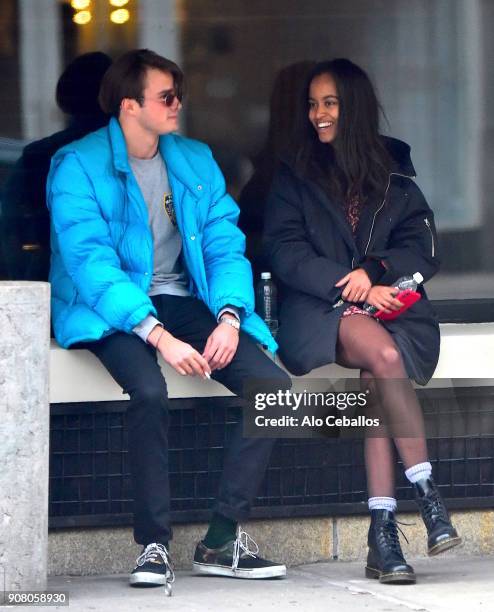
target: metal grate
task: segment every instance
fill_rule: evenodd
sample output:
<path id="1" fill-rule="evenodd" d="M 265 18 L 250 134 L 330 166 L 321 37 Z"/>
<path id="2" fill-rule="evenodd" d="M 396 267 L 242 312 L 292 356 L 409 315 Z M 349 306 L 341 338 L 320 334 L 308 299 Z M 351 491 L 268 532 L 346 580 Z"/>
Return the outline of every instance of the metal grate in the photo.
<path id="1" fill-rule="evenodd" d="M 102 403 L 52 405 L 51 422 L 50 479 L 50 526 L 106 525 L 131 523 L 132 495 L 129 472 L 125 418 L 126 402 L 100 402 Z M 282 516 L 361 513 L 366 511 L 366 489 L 362 439 L 281 439 L 276 443 L 252 516 Z M 429 451 L 435 477 L 445 498 L 454 498 L 450 507 L 482 507 L 494 505 L 494 435 L 481 433 L 494 428 L 485 428 L 486 419 L 494 421 L 494 388 L 455 390 L 457 401 L 452 407 L 450 393 L 439 390 L 422 401 L 428 428 L 434 435 L 429 441 Z M 208 398 L 192 400 L 172 400 L 169 436 L 170 444 L 170 472 L 173 520 L 181 522 L 205 520 L 215 497 L 221 473 L 224 451 L 241 410 L 235 398 Z M 397 494 L 402 509 L 408 509 L 414 493 L 403 475 L 403 469 L 397 469 Z M 444 436 L 440 431 L 458 429 L 458 405 L 463 413 L 459 421 L 464 435 Z"/>

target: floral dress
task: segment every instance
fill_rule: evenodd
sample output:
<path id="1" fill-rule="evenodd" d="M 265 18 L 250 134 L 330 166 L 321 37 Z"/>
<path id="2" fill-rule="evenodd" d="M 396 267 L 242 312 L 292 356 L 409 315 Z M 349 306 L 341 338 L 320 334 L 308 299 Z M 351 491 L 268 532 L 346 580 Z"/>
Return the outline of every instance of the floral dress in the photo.
<path id="1" fill-rule="evenodd" d="M 347 202 L 345 209 L 346 218 L 351 227 L 353 234 L 355 235 L 358 226 L 360 215 L 361 205 L 358 196 L 355 196 Z M 354 304 L 352 304 L 343 312 L 342 317 L 352 316 L 356 314 L 368 316 L 372 316 L 371 314 Z"/>

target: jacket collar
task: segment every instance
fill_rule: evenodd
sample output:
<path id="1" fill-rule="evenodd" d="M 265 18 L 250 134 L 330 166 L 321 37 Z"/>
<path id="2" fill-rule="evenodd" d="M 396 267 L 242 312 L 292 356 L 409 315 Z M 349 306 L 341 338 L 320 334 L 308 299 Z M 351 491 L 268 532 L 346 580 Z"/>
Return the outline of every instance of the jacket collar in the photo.
<path id="1" fill-rule="evenodd" d="M 185 155 L 181 137 L 174 134 L 167 134 L 159 138 L 159 150 L 166 164 L 168 173 L 172 175 L 189 190 L 196 195 L 205 192 L 198 189 L 202 182 L 191 165 L 188 158 Z M 116 170 L 129 174 L 131 170 L 129 163 L 126 141 L 121 127 L 117 119 L 113 117 L 110 121 L 108 126 L 110 142 L 112 148 L 114 165 Z"/>
<path id="2" fill-rule="evenodd" d="M 205 194 L 206 190 L 202 189 L 203 180 L 197 174 L 190 161 L 190 155 L 187 155 L 187 150 L 183 143 L 187 142 L 181 137 L 175 134 L 168 134 L 159 138 L 159 150 L 166 164 L 168 172 L 172 175 L 183 185 L 198 198 L 201 195 Z"/>
<path id="3" fill-rule="evenodd" d="M 124 136 L 118 120 L 114 117 L 112 117 L 108 125 L 109 138 L 113 154 L 113 160 L 115 168 L 120 172 L 129 173 L 131 170 L 128 160 L 128 156 L 126 144 Z"/>

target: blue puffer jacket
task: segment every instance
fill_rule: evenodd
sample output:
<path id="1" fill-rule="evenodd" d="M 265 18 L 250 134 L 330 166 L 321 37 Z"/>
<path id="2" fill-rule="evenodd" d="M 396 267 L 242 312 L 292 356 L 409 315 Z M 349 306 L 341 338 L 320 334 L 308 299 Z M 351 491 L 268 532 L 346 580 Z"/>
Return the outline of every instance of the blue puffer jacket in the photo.
<path id="1" fill-rule="evenodd" d="M 153 240 L 148 220 L 148 211 L 128 162 L 125 140 L 118 121 L 112 118 L 108 126 L 60 149 L 53 158 L 47 184 L 47 201 L 51 212 L 52 234 L 52 253 L 50 279 L 52 286 L 52 320 L 57 340 L 63 348 L 82 341 L 95 341 L 118 330 L 128 333 L 149 314 L 157 315 L 148 294 L 153 269 Z M 185 262 L 191 278 L 191 293 L 205 302 L 215 317 L 223 306 L 230 304 L 241 309 L 243 329 L 274 353 L 278 347 L 264 322 L 253 312 L 254 297 L 250 264 L 244 257 L 245 237 L 237 227 L 238 207 L 226 192 L 224 179 L 208 147 L 200 142 L 171 134 L 160 138 L 159 147 L 167 166 L 179 230 L 182 236 Z"/>

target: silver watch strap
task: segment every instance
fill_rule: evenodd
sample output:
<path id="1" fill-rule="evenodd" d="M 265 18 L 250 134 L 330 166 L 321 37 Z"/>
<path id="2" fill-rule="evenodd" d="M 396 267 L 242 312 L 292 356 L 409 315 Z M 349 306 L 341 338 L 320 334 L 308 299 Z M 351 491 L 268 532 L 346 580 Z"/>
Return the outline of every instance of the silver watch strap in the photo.
<path id="1" fill-rule="evenodd" d="M 220 321 L 221 323 L 225 323 L 231 326 L 237 330 L 240 330 L 240 322 L 235 318 L 231 316 L 226 316 L 224 315 L 220 317 Z"/>

